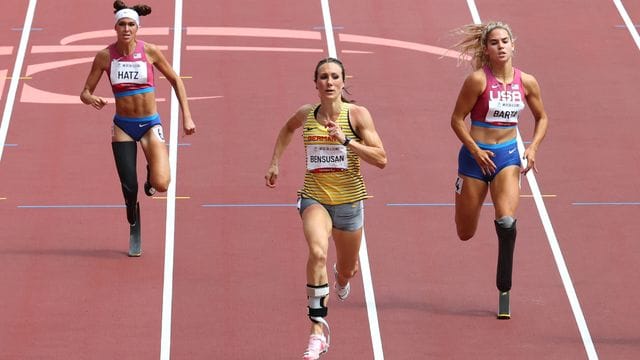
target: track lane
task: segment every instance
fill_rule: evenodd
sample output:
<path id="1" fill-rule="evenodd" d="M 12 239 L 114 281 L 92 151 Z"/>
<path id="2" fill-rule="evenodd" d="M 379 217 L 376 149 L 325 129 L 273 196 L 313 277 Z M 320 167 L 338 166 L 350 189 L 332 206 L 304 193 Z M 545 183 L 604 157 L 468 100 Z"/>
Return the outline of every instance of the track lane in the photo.
<path id="1" fill-rule="evenodd" d="M 109 105 L 101 112 L 76 104 L 46 104 L 30 102 L 16 102 L 15 113 L 9 132 L 10 142 L 19 144 L 2 161 L 2 187 L 10 200 L 4 208 L 2 255 L 8 267 L 2 285 L 7 294 L 16 294 L 4 300 L 3 317 L 11 327 L 0 358 L 104 358 L 137 359 L 148 356 L 155 358 L 159 350 L 162 266 L 162 228 L 155 225 L 164 224 L 164 204 L 159 200 L 142 199 L 144 258 L 127 259 L 128 234 L 123 208 L 118 207 L 122 200 L 110 148 L 110 120 L 114 105 Z M 56 45 L 72 32 L 112 29 L 112 8 L 97 2 L 84 4 L 97 10 L 95 16 L 74 18 L 74 27 L 60 27 L 61 18 L 46 15 L 60 12 L 60 4 L 43 2 L 38 3 L 34 24 L 41 29 L 32 34 L 25 66 L 79 57 L 93 57 L 93 50 L 82 53 L 33 53 L 31 45 Z M 18 99 L 23 100 L 27 86 L 77 97 L 90 67 L 88 63 L 36 73 L 18 88 Z M 97 208 L 24 208 L 28 206 L 59 205 L 97 205 Z M 145 25 L 166 24 L 160 9 L 154 9 L 155 18 L 146 20 Z M 90 40 L 83 43 L 106 46 L 114 37 Z M 98 93 L 109 98 L 110 92 L 103 79 Z"/>
<path id="2" fill-rule="evenodd" d="M 20 30 L 24 25 L 25 15 L 27 11 L 27 2 L 19 6 L 12 7 L 10 10 L 3 11 L 0 15 L 0 23 L 5 24 L 5 26 L 1 33 L 0 38 L 0 103 L 4 111 L 10 79 L 5 78 L 11 76 L 15 62 L 21 34 Z"/>
<path id="3" fill-rule="evenodd" d="M 452 178 L 433 174 L 454 174 L 456 143 L 446 120 L 466 69 L 453 66 L 455 60 L 338 40 L 338 48 L 346 64 L 354 99 L 371 109 L 390 156 L 390 166 L 382 172 L 363 166 L 369 189 L 376 196 L 367 202 L 367 237 L 386 357 L 396 359 L 426 356 L 453 358 L 585 358 L 565 296 L 530 199 L 523 199 L 520 208 L 522 241 L 518 244 L 513 303 L 514 320 L 508 323 L 494 321 L 493 267 L 495 254 L 490 209 L 484 209 L 480 237 L 465 245 L 454 239 L 451 207 L 393 207 L 389 203 L 449 203 Z M 196 137 L 180 138 L 178 194 L 191 199 L 178 200 L 173 358 L 229 357 L 241 359 L 269 346 L 274 357 L 284 358 L 301 352 L 305 339 L 304 296 L 294 297 L 303 282 L 304 244 L 294 208 L 204 208 L 202 204 L 291 204 L 303 170 L 300 149 L 292 144 L 283 161 L 280 189 L 266 192 L 261 181 L 277 130 L 293 109 L 309 100 L 311 71 L 320 53 L 265 53 L 184 51 L 182 69 L 190 96 L 225 96 L 190 103 L 200 130 Z M 0 357 L 78 358 L 95 351 L 105 358 L 157 358 L 163 243 L 164 209 L 163 200 L 143 200 L 146 244 L 144 257 L 133 262 L 125 258 L 126 233 L 113 225 L 122 222 L 124 209 L 61 210 L 17 208 L 26 204 L 85 203 L 116 204 L 121 201 L 108 144 L 109 108 L 100 112 L 73 105 L 18 104 L 20 120 L 12 124 L 8 141 L 19 145 L 6 150 L 0 170 L 2 228 L 3 290 L 16 296 L 0 299 L 7 325 Z M 517 65 L 539 77 L 553 125 L 538 155 L 542 172 L 537 176 L 544 191 L 557 197 L 545 198 L 601 358 L 635 358 L 639 352 L 634 340 L 633 299 L 627 285 L 639 279 L 626 265 L 634 262 L 638 254 L 632 219 L 636 206 L 579 207 L 575 201 L 633 201 L 637 165 L 632 90 L 627 85 L 636 83 L 638 53 L 612 5 L 606 2 L 574 8 L 570 4 L 525 2 L 515 8 L 508 2 L 478 3 L 483 19 L 505 16 L 524 46 L 518 48 Z M 442 3 L 434 1 L 416 5 L 332 4 L 334 23 L 342 33 L 378 36 L 440 46 L 449 45 L 445 32 L 468 21 L 463 3 L 442 15 Z M 215 4 L 211 12 L 190 10 L 185 26 L 233 26 L 308 29 L 310 23 L 320 24 L 319 8 L 310 11 L 300 2 L 290 2 L 283 11 L 255 9 L 259 21 L 247 14 L 247 3 Z M 360 281 L 356 278 L 353 298 L 345 304 L 332 300 L 330 316 L 336 337 L 330 356 L 371 357 Z M 53 71 L 25 83 L 76 94 L 80 86 L 67 78 L 84 80 L 88 64 Z M 309 46 L 306 40 L 217 36 L 213 43 L 228 46 Z M 49 32 L 60 20 L 42 21 L 42 14 L 56 12 L 56 5 L 40 3 L 36 20 L 46 31 L 34 34 L 34 44 L 51 45 L 69 32 Z M 171 26 L 172 10 L 154 7 L 154 13 L 142 26 Z M 610 68 L 608 80 L 599 83 L 598 106 L 593 105 L 592 81 L 582 74 L 602 71 Z M 78 20 L 78 32 L 112 20 L 110 12 L 102 10 L 95 18 Z M 546 24 L 548 13 L 572 13 L 571 22 Z M 592 166 L 603 152 L 609 159 L 631 158 L 631 162 Z M 29 65 L 67 57 L 28 54 Z M 611 137 L 602 137 L 601 119 L 617 119 L 616 127 L 606 127 Z M 206 37 L 186 37 L 185 45 L 212 45 Z M 70 218 L 88 230 L 79 236 L 75 227 L 51 225 L 69 223 Z M 558 40 L 558 34 L 571 39 L 585 39 L 585 29 L 594 29 L 587 42 Z M 170 36 L 142 38 L 170 45 Z M 217 344 L 240 344 L 250 338 L 253 346 L 237 348 Z M 430 83 L 443 95 L 424 96 Z M 170 93 L 167 83 L 160 80 L 159 96 Z M 160 104 L 160 112 L 168 125 L 168 104 Z M 79 119 L 91 119 L 92 127 L 75 127 Z M 636 23 L 639 15 L 630 4 L 627 9 Z M 552 66 L 538 54 L 553 54 Z M 511 339 L 496 350 L 496 339 Z M 251 132 L 265 135 L 261 139 L 247 138 Z M 420 133 L 427 139 L 410 140 L 410 136 Z M 68 337 L 75 337 L 75 347 L 69 347 Z M 531 127 L 522 125 L 525 140 Z M 108 43 L 102 39 L 82 43 Z"/>
<path id="4" fill-rule="evenodd" d="M 188 139 L 191 144 L 180 156 L 178 193 L 192 199 L 177 202 L 174 315 L 172 353 L 173 358 L 250 358 L 259 353 L 268 358 L 288 358 L 301 356 L 307 341 L 309 321 L 306 316 L 304 287 L 305 279 L 306 248 L 298 214 L 293 206 L 249 207 L 232 206 L 251 204 L 293 204 L 304 173 L 304 158 L 300 139 L 297 135 L 281 160 L 282 173 L 276 190 L 264 187 L 264 176 L 277 133 L 288 117 L 302 104 L 314 101 L 313 67 L 326 53 L 320 27 L 322 23 L 319 3 L 289 1 L 276 7 L 243 1 L 206 4 L 207 10 L 186 7 L 184 17 L 185 29 L 204 27 L 282 29 L 316 33 L 316 39 L 298 39 L 287 36 L 274 37 L 265 32 L 256 36 L 187 36 L 185 43 L 186 49 L 195 46 L 236 46 L 226 51 L 187 51 L 183 64 L 183 73 L 197 75 L 187 83 L 190 96 L 221 95 L 219 99 L 191 104 L 199 127 L 197 136 Z M 349 357 L 372 357 L 361 287 L 354 286 L 354 300 L 343 304 L 331 299 L 329 320 L 334 338 L 331 351 Z M 257 48 L 283 48 L 306 49 L 310 51 L 246 51 L 237 46 Z"/>
<path id="5" fill-rule="evenodd" d="M 410 357 L 406 351 L 407 345 L 419 343 L 424 345 L 424 349 L 420 349 L 424 354 L 450 358 L 468 358 L 472 353 L 481 358 L 500 356 L 531 356 L 531 358 L 567 358 L 580 357 L 585 352 L 580 346 L 580 339 L 568 306 L 557 305 L 553 310 L 547 309 L 548 304 L 559 304 L 566 300 L 564 293 L 546 243 L 546 238 L 537 220 L 538 215 L 532 200 L 523 199 L 519 214 L 521 219 L 532 219 L 532 225 L 520 220 L 521 234 L 526 234 L 526 241 L 520 241 L 516 257 L 519 264 L 514 275 L 516 285 L 513 298 L 514 320 L 522 320 L 503 324 L 493 321 L 495 294 L 488 289 L 493 289 L 493 272 L 489 270 L 484 281 L 472 281 L 475 285 L 470 288 L 465 277 L 482 269 L 495 269 L 495 243 L 482 244 L 482 249 L 476 249 L 476 243 L 483 242 L 486 233 L 491 241 L 495 237 L 491 222 L 491 210 L 485 210 L 484 223 L 478 233 L 478 237 L 467 244 L 458 242 L 453 231 L 452 208 L 443 211 L 443 207 L 408 209 L 413 212 L 427 212 L 431 216 L 426 216 L 428 229 L 424 230 L 429 236 L 399 234 L 386 229 L 369 228 L 369 238 L 373 233 L 389 240 L 390 244 L 384 244 L 382 250 L 376 248 L 377 244 L 370 245 L 370 254 L 389 254 L 391 246 L 401 259 L 406 259 L 415 253 L 416 249 L 407 249 L 407 254 L 402 254 L 396 242 L 404 236 L 422 238 L 417 244 L 424 247 L 423 242 L 431 238 L 448 240 L 444 245 L 428 243 L 434 252 L 446 251 L 445 263 L 433 270 L 433 274 L 426 275 L 430 279 L 450 279 L 451 264 L 457 264 L 456 273 L 462 275 L 455 284 L 453 279 L 445 286 L 432 290 L 436 294 L 446 294 L 451 296 L 441 296 L 432 306 L 437 309 L 450 307 L 455 310 L 456 298 L 465 299 L 471 294 L 485 294 L 485 312 L 476 310 L 480 316 L 486 316 L 488 320 L 486 329 L 490 330 L 481 335 L 474 333 L 472 337 L 461 336 L 459 329 L 477 328 L 477 321 L 465 324 L 468 319 L 462 318 L 455 326 L 451 326 L 452 320 L 441 311 L 425 308 L 430 304 L 427 296 L 425 306 L 419 309 L 426 311 L 430 310 L 439 314 L 430 316 L 419 322 L 439 331 L 426 337 L 421 331 L 402 332 L 397 329 L 405 327 L 423 330 L 425 326 L 408 326 L 416 315 L 404 309 L 405 317 L 399 320 L 392 311 L 385 311 L 385 306 L 394 307 L 386 301 L 386 296 L 401 291 L 412 294 L 407 296 L 417 300 L 424 296 L 425 289 L 395 289 L 399 277 L 422 272 L 420 264 L 392 277 L 383 270 L 392 271 L 393 265 L 384 265 L 385 259 L 371 255 L 377 287 L 383 289 L 377 291 L 380 309 L 383 340 L 386 354 L 394 358 Z M 397 130 L 402 126 L 398 122 L 394 123 L 393 133 L 402 135 L 403 144 L 421 144 L 414 152 L 416 158 L 406 160 L 412 167 L 428 159 L 428 168 L 418 170 L 412 169 L 408 171 L 416 174 L 415 189 L 406 186 L 398 187 L 387 186 L 383 192 L 382 196 L 390 195 L 398 198 L 398 193 L 410 194 L 412 200 L 398 201 L 394 202 L 416 202 L 415 197 L 425 193 L 425 189 L 441 189 L 430 194 L 438 194 L 437 199 L 417 202 L 450 203 L 452 199 L 439 199 L 444 194 L 448 194 L 451 189 L 453 178 L 448 182 L 428 175 L 432 173 L 443 174 L 449 173 L 455 174 L 455 155 L 458 145 L 450 132 L 447 119 L 443 119 L 441 127 L 417 124 L 402 132 Z M 415 60 L 415 66 L 408 61 L 410 55 L 402 55 L 402 60 L 397 56 L 388 56 L 384 73 L 384 86 L 377 85 L 374 80 L 366 89 L 382 89 L 381 92 L 394 85 L 401 87 L 403 96 L 410 99 L 414 92 L 424 94 L 424 88 L 432 84 L 438 89 L 430 94 L 428 103 L 434 115 L 419 113 L 408 118 L 438 119 L 449 113 L 463 75 L 452 73 L 457 70 L 450 63 L 448 68 L 438 71 L 443 61 Z M 406 36 L 410 39 L 416 35 L 403 35 L 412 31 L 406 29 L 396 20 L 389 16 L 390 11 L 376 9 L 366 15 L 374 17 L 378 14 L 386 14 L 386 17 L 379 16 L 374 23 L 382 29 L 385 37 L 396 39 Z M 448 145 L 451 138 L 451 158 L 432 156 L 442 152 L 443 140 L 431 143 L 419 140 L 419 134 L 435 139 L 443 139 Z M 448 16 L 449 26 L 435 20 L 433 25 L 448 31 L 458 26 L 470 22 L 470 18 L 455 20 L 455 16 Z M 343 14 L 348 20 L 335 19 L 336 24 L 342 24 L 350 21 L 356 24 L 367 23 L 366 20 L 357 21 L 354 9 L 342 8 L 336 13 Z M 436 70 L 428 73 L 429 78 L 420 78 L 424 83 L 407 91 L 407 85 L 416 74 L 425 73 L 423 69 Z M 505 327 L 509 331 L 511 342 L 496 349 L 494 343 Z M 426 10 L 416 11 L 414 5 L 404 7 L 400 3 L 396 10 L 406 8 L 421 14 L 432 14 L 429 5 L 425 5 Z M 547 319 L 537 318 L 537 314 L 543 309 L 547 312 L 552 311 L 554 319 L 551 325 Z M 407 106 L 401 106 L 403 115 L 412 109 L 411 103 L 425 103 L 424 96 L 422 100 L 413 102 L 407 99 Z M 444 12 L 448 14 L 469 14 L 468 10 L 451 8 Z M 394 143 L 385 138 L 385 143 L 389 148 L 391 159 L 393 165 Z M 559 345 L 551 350 L 547 347 L 543 348 L 538 346 L 551 340 Z M 440 74 L 458 75 L 458 80 L 452 80 Z M 539 264 L 539 258 L 547 256 L 548 264 Z M 447 84 L 451 84 L 448 97 L 443 98 Z M 416 287 L 425 282 L 417 279 L 410 287 Z M 379 68 L 372 59 L 366 63 L 373 68 Z M 538 282 L 528 282 L 528 278 L 541 279 L 545 279 Z M 432 222 L 440 224 L 435 232 L 432 228 Z M 373 216 L 370 202 L 368 212 L 369 219 Z M 467 308 L 470 304 L 461 303 L 460 308 Z M 468 254 L 463 248 L 474 247 Z M 524 256 L 529 256 L 536 260 L 532 262 Z M 453 341 L 457 342 L 455 348 L 450 345 Z M 381 97 L 387 100 L 389 92 Z M 427 280 L 428 284 L 423 286 L 432 287 L 431 282 Z M 398 228 L 411 229 L 410 225 Z M 487 336 L 481 341 L 477 336 Z M 350 27 L 343 32 L 354 31 Z M 393 35 L 394 29 L 401 35 Z M 384 102 L 388 104 L 393 104 L 392 100 Z M 376 273 L 375 268 L 384 269 Z M 404 217 L 412 217 L 404 212 Z M 441 330 L 450 328 L 451 332 Z M 465 252 L 459 254 L 450 251 Z M 456 294 L 456 290 L 465 290 Z M 352 4 L 355 9 L 359 4 Z M 451 104 L 446 104 L 448 98 Z M 385 128 L 380 133 L 385 134 Z M 395 72 L 403 74 L 398 76 Z M 394 221 L 398 221 L 394 215 Z M 463 344 L 469 346 L 457 346 Z"/>
<path id="6" fill-rule="evenodd" d="M 640 350 L 629 340 L 639 327 L 629 320 L 636 307 L 628 295 L 628 283 L 639 280 L 636 273 L 627 271 L 631 254 L 638 254 L 638 245 L 634 238 L 633 214 L 637 213 L 637 206 L 576 206 L 580 202 L 615 202 L 636 201 L 635 180 L 638 146 L 633 135 L 635 127 L 634 100 L 626 94 L 633 91 L 633 85 L 638 79 L 638 73 L 630 70 L 637 66 L 640 55 L 628 32 L 618 27 L 622 21 L 612 2 L 581 4 L 541 4 L 529 2 L 518 5 L 537 9 L 538 16 L 524 16 L 514 9 L 506 9 L 513 17 L 514 27 L 523 28 L 518 33 L 529 53 L 522 55 L 531 61 L 525 67 L 541 77 L 545 99 L 553 124 L 541 155 L 545 158 L 544 171 L 539 177 L 547 184 L 546 188 L 560 196 L 550 203 L 549 210 L 556 224 L 557 232 L 600 358 L 636 358 Z M 544 16 L 550 13 L 571 14 L 571 21 L 556 23 Z M 532 51 L 538 54 L 553 54 L 554 63 L 536 61 Z M 563 46 L 554 46 L 560 33 L 563 39 L 576 39 L 561 42 Z M 588 75 L 600 73 L 603 68 L 609 69 L 604 78 Z M 636 12 L 629 13 L 636 20 L 640 14 Z M 631 162 L 617 160 L 630 157 Z M 603 136 L 603 128 L 607 128 L 607 135 Z"/>

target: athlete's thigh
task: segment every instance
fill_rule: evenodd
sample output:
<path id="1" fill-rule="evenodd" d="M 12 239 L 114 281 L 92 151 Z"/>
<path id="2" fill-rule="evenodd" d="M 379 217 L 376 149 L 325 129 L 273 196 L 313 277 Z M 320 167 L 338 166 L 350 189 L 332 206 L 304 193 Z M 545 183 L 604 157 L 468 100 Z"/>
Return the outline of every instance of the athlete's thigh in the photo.
<path id="1" fill-rule="evenodd" d="M 362 228 L 359 229 L 354 231 L 344 231 L 336 229 L 333 229 L 332 234 L 336 249 L 336 258 L 340 266 L 341 265 L 346 265 L 345 262 L 352 266 L 357 263 L 362 236 Z"/>
<path id="2" fill-rule="evenodd" d="M 520 193 L 519 189 L 520 183 L 520 166 L 508 166 L 500 171 L 495 177 L 490 186 L 491 197 L 494 204 L 495 214 L 496 220 L 504 216 L 514 216 L 518 206 Z"/>
<path id="3" fill-rule="evenodd" d="M 140 142 L 149 166 L 150 164 L 152 178 L 157 177 L 169 177 L 170 175 L 168 154 L 168 150 L 162 134 L 162 130 L 161 126 L 155 126 L 148 131 L 142 138 Z"/>
<path id="4" fill-rule="evenodd" d="M 304 209 L 302 215 L 303 231 L 310 251 L 316 251 L 320 249 L 326 254 L 328 251 L 329 238 L 331 234 L 331 230 L 332 224 L 331 219 L 326 209 L 321 204 L 313 204 Z"/>
<path id="5" fill-rule="evenodd" d="M 336 251 L 339 269 L 352 271 L 343 267 L 352 268 L 357 261 L 362 235 L 362 229 L 364 220 L 363 207 L 363 200 L 335 206 L 334 208 L 332 236 L 336 247 Z"/>
<path id="6" fill-rule="evenodd" d="M 488 190 L 488 184 L 481 180 L 459 174 L 456 182 L 455 201 L 455 217 L 458 233 L 462 237 L 471 237 L 475 232 L 483 203 L 486 197 Z"/>
<path id="7" fill-rule="evenodd" d="M 134 139 L 130 136 L 123 130 L 119 127 L 114 124 L 112 124 L 112 142 L 117 142 L 134 141 Z"/>

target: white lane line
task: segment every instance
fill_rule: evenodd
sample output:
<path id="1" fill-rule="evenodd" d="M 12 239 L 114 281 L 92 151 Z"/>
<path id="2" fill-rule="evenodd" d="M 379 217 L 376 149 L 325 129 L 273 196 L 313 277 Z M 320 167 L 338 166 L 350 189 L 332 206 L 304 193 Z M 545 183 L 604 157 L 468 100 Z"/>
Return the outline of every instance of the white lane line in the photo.
<path id="1" fill-rule="evenodd" d="M 12 74 L 7 97 L 0 127 L 0 160 L 1 160 L 7 136 L 14 105 L 18 85 L 23 65 L 30 33 L 31 33 L 37 0 L 30 0 L 29 3 L 21 36 L 14 68 Z"/>
<path id="2" fill-rule="evenodd" d="M 177 162 L 178 134 L 180 130 L 178 125 L 179 113 L 179 104 L 174 90 L 172 88 L 171 95 L 170 131 L 169 144 L 169 156 L 171 176 L 172 180 L 167 191 L 166 229 L 163 290 L 163 295 L 161 329 L 161 341 L 160 360 L 170 360 L 171 330 L 173 283 L 174 252 L 175 230 L 175 214 L 177 171 Z M 180 75 L 181 54 L 182 46 L 182 0 L 176 0 L 175 5 L 173 50 L 172 61 L 172 66 L 176 73 Z"/>
<path id="3" fill-rule="evenodd" d="M 621 0 L 613 0 L 614 3 L 624 22 L 634 41 L 639 50 L 640 48 L 640 36 L 636 27 L 633 23 Z"/>
<path id="4" fill-rule="evenodd" d="M 566 264 L 549 216 L 543 201 L 539 187 L 533 171 L 529 171 L 526 176 L 547 237 L 551 249 L 560 275 L 575 318 L 578 327 L 580 332 L 585 349 L 590 360 L 597 360 L 598 358 L 591 336 L 574 287 Z M 472 16 L 474 23 L 481 24 L 480 16 L 475 4 L 474 0 L 467 0 Z M 520 134 L 518 130 L 517 137 L 518 148 L 521 154 L 524 154 L 525 147 Z M 523 166 L 526 166 L 526 161 L 523 161 Z"/>
<path id="5" fill-rule="evenodd" d="M 379 360 L 385 359 L 383 351 L 376 304 L 370 267 L 366 239 L 364 228 L 363 230 L 360 251 L 359 250 L 360 266 L 362 275 L 363 285 L 368 315 L 372 345 L 373 349 L 374 359 Z"/>
<path id="6" fill-rule="evenodd" d="M 330 11 L 329 4 L 329 0 L 321 0 L 321 4 L 324 24 L 325 34 L 327 45 L 327 49 L 329 57 L 337 58 L 337 53 L 333 31 L 333 26 Z"/>
<path id="7" fill-rule="evenodd" d="M 479 13 L 476 5 L 474 0 L 467 0 L 467 4 L 469 9 L 470 10 L 473 21 L 476 24 L 480 24 L 481 22 Z"/>
<path id="8" fill-rule="evenodd" d="M 374 360 L 383 360 L 384 358 L 378 318 L 369 260 L 364 229 L 363 230 L 361 244 L 359 254 L 362 277 L 368 316 L 373 352 Z M 321 0 L 328 53 L 330 57 L 338 58 L 336 48 L 328 0 Z"/>

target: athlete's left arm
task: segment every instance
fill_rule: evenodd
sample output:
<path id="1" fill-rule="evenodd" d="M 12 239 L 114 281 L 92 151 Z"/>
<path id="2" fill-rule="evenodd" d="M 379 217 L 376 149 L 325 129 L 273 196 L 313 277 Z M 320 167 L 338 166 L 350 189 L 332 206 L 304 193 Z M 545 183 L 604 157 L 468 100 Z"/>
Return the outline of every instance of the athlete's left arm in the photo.
<path id="1" fill-rule="evenodd" d="M 190 135 L 195 133 L 196 127 L 192 119 L 188 103 L 186 91 L 183 81 L 176 73 L 157 46 L 153 44 L 145 43 L 145 52 L 152 63 L 166 78 L 169 81 L 175 92 L 182 111 L 183 125 L 184 135 Z"/>
<path id="2" fill-rule="evenodd" d="M 358 136 L 363 142 L 350 141 L 348 145 L 358 156 L 366 162 L 382 169 L 387 165 L 387 155 L 380 137 L 376 130 L 373 120 L 368 110 L 364 107 L 355 105 L 351 105 L 350 112 L 352 123 Z"/>
<path id="3" fill-rule="evenodd" d="M 528 148 L 526 149 L 523 157 L 527 160 L 527 167 L 521 171 L 526 174 L 532 167 L 536 173 L 537 171 L 535 160 L 535 155 L 539 145 L 545 136 L 548 125 L 548 119 L 542 100 L 540 87 L 535 77 L 529 74 L 522 73 L 522 81 L 525 88 L 525 93 L 526 99 L 535 121 L 535 127 L 532 141 Z"/>

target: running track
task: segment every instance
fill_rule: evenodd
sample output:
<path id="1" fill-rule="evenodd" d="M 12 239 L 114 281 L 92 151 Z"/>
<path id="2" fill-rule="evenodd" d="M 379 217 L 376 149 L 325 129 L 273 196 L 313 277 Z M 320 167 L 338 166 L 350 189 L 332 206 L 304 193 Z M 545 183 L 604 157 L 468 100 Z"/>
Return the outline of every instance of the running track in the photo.
<path id="1" fill-rule="evenodd" d="M 640 16 L 640 3 L 620 0 L 632 24 L 627 27 L 615 1 L 372 1 L 329 2 L 336 54 L 346 63 L 352 97 L 371 111 L 391 159 L 385 171 L 363 167 L 372 198 L 366 205 L 366 241 L 372 281 L 378 323 L 370 323 L 362 276 L 356 277 L 349 302 L 329 304 L 333 343 L 327 359 L 632 359 L 640 358 L 635 287 L 640 281 L 636 268 L 640 253 L 637 240 L 639 149 L 635 106 L 640 50 L 632 35 Z M 143 256 L 137 260 L 126 257 L 127 229 L 109 143 L 112 104 L 100 112 L 77 103 L 94 52 L 113 40 L 111 3 L 97 0 L 74 2 L 33 1 L 32 30 L 23 34 L 29 2 L 13 1 L 0 15 L 0 100 L 3 111 L 0 168 L 0 290 L 0 359 L 298 359 L 306 342 L 304 286 L 305 244 L 293 204 L 303 169 L 301 145 L 294 143 L 283 157 L 279 187 L 273 192 L 262 183 L 278 128 L 299 105 L 316 99 L 311 79 L 314 64 L 331 50 L 320 1 L 186 1 L 175 4 L 149 0 L 154 14 L 142 20 L 142 39 L 164 46 L 166 57 L 173 60 L 176 6 L 181 12 L 179 69 L 185 80 L 199 134 L 193 137 L 173 136 L 171 145 L 177 145 L 176 186 L 165 199 L 142 199 Z M 449 30 L 477 19 L 501 19 L 511 24 L 517 36 L 516 65 L 538 77 L 552 125 L 538 155 L 540 173 L 535 175 L 551 223 L 542 221 L 527 180 L 523 179 L 511 321 L 496 321 L 494 277 L 496 245 L 490 205 L 485 208 L 478 236 L 466 244 L 455 239 L 452 205 L 458 143 L 449 127 L 449 115 L 467 69 L 440 51 L 453 43 Z M 549 241 L 549 227 L 558 244 L 585 322 L 580 325 Z M 167 81 L 158 81 L 159 109 L 169 136 L 171 125 L 171 95 Z M 531 137 L 531 117 L 524 117 L 521 128 L 523 141 Z M 103 78 L 97 93 L 111 96 Z M 8 79 L 19 63 L 19 80 Z"/>

